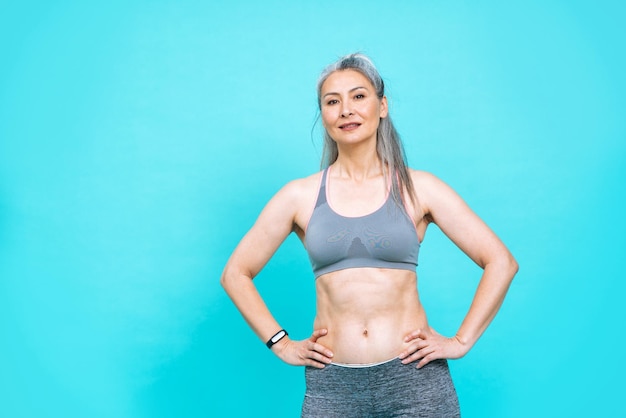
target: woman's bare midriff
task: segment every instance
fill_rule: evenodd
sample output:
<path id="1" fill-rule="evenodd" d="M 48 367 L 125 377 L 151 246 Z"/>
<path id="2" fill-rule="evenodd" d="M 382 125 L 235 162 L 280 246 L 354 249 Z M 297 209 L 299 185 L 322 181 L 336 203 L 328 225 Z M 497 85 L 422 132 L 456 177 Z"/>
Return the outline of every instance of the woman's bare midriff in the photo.
<path id="1" fill-rule="evenodd" d="M 398 356 L 407 345 L 403 339 L 409 332 L 427 327 L 427 318 L 418 297 L 416 273 L 406 270 L 367 268 L 354 268 L 329 273 L 316 279 L 317 303 L 317 314 L 314 324 L 314 329 L 327 328 L 328 334 L 318 339 L 319 343 L 333 351 L 333 362 L 351 364 L 368 364 L 382 362 Z"/>

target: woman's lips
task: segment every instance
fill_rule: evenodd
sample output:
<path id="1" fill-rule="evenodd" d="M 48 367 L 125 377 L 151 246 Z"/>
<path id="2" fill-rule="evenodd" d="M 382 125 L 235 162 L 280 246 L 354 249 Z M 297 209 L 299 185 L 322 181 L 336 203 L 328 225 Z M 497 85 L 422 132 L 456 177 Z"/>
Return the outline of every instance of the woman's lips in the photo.
<path id="1" fill-rule="evenodd" d="M 350 131 L 358 128 L 361 125 L 358 123 L 347 123 L 349 124 L 344 124 L 339 126 L 339 128 L 345 131 Z"/>

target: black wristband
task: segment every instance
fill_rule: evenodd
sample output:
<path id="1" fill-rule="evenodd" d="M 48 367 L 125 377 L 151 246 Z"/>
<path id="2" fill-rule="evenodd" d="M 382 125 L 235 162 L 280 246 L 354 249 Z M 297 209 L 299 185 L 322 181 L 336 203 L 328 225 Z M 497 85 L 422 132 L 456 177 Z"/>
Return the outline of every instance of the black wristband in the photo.
<path id="1" fill-rule="evenodd" d="M 277 343 L 286 336 L 289 334 L 283 329 L 281 329 L 266 342 L 266 345 L 270 350 L 273 345 Z"/>

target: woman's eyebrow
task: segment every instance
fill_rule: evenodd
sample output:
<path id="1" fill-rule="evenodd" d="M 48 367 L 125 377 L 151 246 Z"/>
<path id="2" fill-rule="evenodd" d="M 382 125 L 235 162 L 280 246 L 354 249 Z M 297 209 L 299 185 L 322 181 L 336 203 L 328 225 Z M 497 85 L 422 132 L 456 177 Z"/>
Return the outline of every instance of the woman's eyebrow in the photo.
<path id="1" fill-rule="evenodd" d="M 349 92 L 352 92 L 359 89 L 366 89 L 367 91 L 367 88 L 363 86 L 358 86 L 349 90 Z M 339 95 L 339 93 L 335 92 L 329 92 L 323 95 L 323 99 L 324 98 L 327 96 L 332 95 Z"/>

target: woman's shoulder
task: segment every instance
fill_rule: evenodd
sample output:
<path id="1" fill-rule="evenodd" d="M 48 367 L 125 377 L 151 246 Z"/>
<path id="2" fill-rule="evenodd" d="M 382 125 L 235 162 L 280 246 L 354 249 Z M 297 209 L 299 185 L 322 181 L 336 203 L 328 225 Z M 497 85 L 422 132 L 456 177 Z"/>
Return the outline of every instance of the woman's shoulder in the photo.
<path id="1" fill-rule="evenodd" d="M 442 181 L 432 173 L 427 171 L 409 168 L 409 172 L 412 181 L 415 187 L 420 186 L 427 186 Z"/>
<path id="2" fill-rule="evenodd" d="M 291 180 L 283 186 L 279 192 L 281 194 L 288 198 L 295 199 L 301 201 L 311 196 L 319 187 L 323 171 L 319 171 L 308 176 Z"/>
<path id="3" fill-rule="evenodd" d="M 421 205 L 425 208 L 426 212 L 441 211 L 442 208 L 449 208 L 463 203 L 462 199 L 454 189 L 444 181 L 432 173 L 420 170 L 410 170 L 410 173 L 416 195 Z"/>
<path id="4" fill-rule="evenodd" d="M 294 187 L 304 188 L 311 187 L 316 187 L 320 181 L 324 171 L 322 170 L 309 175 L 305 177 L 295 179 L 290 181 L 287 185 L 291 185 Z"/>
<path id="5" fill-rule="evenodd" d="M 448 195 L 452 192 L 454 193 L 451 187 L 437 176 L 431 172 L 420 170 L 409 169 L 414 191 L 418 198 L 420 200 L 425 203 L 432 199 Z"/>
<path id="6" fill-rule="evenodd" d="M 301 237 L 310 217 L 315 204 L 322 176 L 322 172 L 318 172 L 308 176 L 292 180 L 285 185 L 277 195 L 280 196 L 278 203 L 284 210 L 291 210 L 294 217 L 294 222 L 296 226 L 296 231 Z"/>

